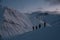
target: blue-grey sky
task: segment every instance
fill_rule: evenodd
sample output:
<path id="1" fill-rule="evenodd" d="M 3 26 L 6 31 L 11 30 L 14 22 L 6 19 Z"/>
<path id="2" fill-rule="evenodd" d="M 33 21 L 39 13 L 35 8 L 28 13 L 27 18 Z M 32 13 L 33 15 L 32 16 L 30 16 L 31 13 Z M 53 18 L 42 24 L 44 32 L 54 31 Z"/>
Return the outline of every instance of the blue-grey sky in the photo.
<path id="1" fill-rule="evenodd" d="M 57 8 L 59 12 L 60 10 L 60 1 L 59 0 L 53 1 L 55 0 L 3 0 L 2 4 L 3 6 L 7 6 L 13 8 L 14 8 L 19 11 L 24 13 L 25 12 L 40 11 L 40 10 L 47 11 L 55 11 Z"/>

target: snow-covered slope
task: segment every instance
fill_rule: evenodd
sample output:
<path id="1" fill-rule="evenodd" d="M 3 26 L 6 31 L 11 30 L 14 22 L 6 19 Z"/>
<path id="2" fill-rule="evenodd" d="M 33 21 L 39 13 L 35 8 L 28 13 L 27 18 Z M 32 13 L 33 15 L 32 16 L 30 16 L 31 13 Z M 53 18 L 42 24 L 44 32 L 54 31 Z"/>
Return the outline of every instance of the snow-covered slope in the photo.
<path id="1" fill-rule="evenodd" d="M 55 26 L 48 28 L 50 27 L 48 27 L 41 29 L 36 30 L 25 34 L 24 35 L 20 35 L 13 37 L 5 39 L 3 40 L 60 40 L 60 26 L 56 26 L 54 27 Z"/>
<path id="2" fill-rule="evenodd" d="M 8 37 L 18 35 L 22 34 L 26 32 L 32 31 L 32 25 L 29 19 L 28 20 L 28 16 L 27 18 L 26 15 L 15 10 L 5 7 L 0 7 L 1 12 L 0 13 L 0 35 L 3 37 Z"/>
<path id="3" fill-rule="evenodd" d="M 33 12 L 32 14 L 26 14 L 29 18 L 31 20 L 32 24 L 35 26 L 37 25 L 38 26 L 38 24 L 41 24 L 43 28 L 43 25 L 45 21 L 47 23 L 46 26 L 48 26 L 48 27 L 52 27 L 52 26 L 60 26 L 59 24 L 60 24 L 60 14 L 55 13 L 55 12 L 53 13 L 53 12 L 45 12 L 45 13 L 41 13 L 41 12 Z M 54 13 L 55 13 L 55 14 Z"/>
<path id="4" fill-rule="evenodd" d="M 0 33 L 2 35 L 2 37 L 4 37 L 5 38 L 6 37 L 6 38 L 12 36 L 20 35 L 26 32 L 32 31 L 33 29 L 32 28 L 33 26 L 36 27 L 37 26 L 38 27 L 39 24 L 41 24 L 41 27 L 43 27 L 44 28 L 44 22 L 48 23 L 46 24 L 46 27 L 59 27 L 60 26 L 60 15 L 52 14 L 52 13 L 50 14 L 49 12 L 48 14 L 42 13 L 41 12 L 34 12 L 32 14 L 24 14 L 17 11 L 13 9 L 11 9 L 6 7 L 0 8 L 1 11 L 0 13 Z M 34 32 L 32 32 L 32 36 Z M 39 31 L 38 33 L 40 33 Z M 40 31 L 40 30 L 39 30 Z M 35 32 L 36 33 L 36 32 Z"/>
<path id="5" fill-rule="evenodd" d="M 56 14 L 52 14 L 48 13 L 48 15 L 47 15 L 40 13 L 35 13 L 31 14 L 26 14 L 29 18 L 34 26 L 36 26 L 37 25 L 38 27 L 38 24 L 41 24 L 39 23 L 43 24 L 43 22 L 47 22 L 45 23 L 50 24 L 48 25 L 44 28 L 35 30 L 31 32 L 29 32 L 23 35 L 17 35 L 17 36 L 5 39 L 6 40 L 60 40 L 60 15 Z M 39 22 L 40 21 L 42 22 Z M 42 27 L 43 27 L 44 26 L 42 26 Z"/>

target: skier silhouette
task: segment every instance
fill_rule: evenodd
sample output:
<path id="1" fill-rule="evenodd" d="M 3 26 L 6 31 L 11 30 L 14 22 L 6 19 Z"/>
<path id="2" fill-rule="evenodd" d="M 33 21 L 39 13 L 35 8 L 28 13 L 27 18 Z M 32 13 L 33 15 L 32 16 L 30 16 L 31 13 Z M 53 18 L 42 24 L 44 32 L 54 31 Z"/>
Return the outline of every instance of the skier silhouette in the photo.
<path id="1" fill-rule="evenodd" d="M 41 24 L 39 24 L 39 28 L 41 28 Z"/>
<path id="2" fill-rule="evenodd" d="M 34 31 L 34 26 L 32 27 L 33 29 Z"/>
<path id="3" fill-rule="evenodd" d="M 46 27 L 46 22 L 44 22 L 44 27 Z"/>
<path id="4" fill-rule="evenodd" d="M 37 30 L 37 25 L 36 28 Z"/>

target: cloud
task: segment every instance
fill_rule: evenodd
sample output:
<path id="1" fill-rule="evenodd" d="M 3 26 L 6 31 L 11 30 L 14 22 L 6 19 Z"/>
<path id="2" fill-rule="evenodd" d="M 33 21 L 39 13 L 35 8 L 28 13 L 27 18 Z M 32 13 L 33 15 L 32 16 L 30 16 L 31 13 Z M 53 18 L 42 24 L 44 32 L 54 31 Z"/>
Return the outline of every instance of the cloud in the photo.
<path id="1" fill-rule="evenodd" d="M 52 5 L 56 5 L 60 4 L 60 0 L 44 0 L 47 2 L 51 4 Z"/>

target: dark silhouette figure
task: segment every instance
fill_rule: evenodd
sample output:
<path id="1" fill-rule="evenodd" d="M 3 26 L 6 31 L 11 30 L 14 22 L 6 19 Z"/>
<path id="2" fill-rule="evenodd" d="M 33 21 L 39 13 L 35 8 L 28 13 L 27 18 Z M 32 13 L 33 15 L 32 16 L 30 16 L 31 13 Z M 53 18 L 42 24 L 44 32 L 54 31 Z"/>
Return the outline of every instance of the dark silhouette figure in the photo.
<path id="1" fill-rule="evenodd" d="M 39 28 L 41 28 L 41 24 L 39 24 Z"/>
<path id="2" fill-rule="evenodd" d="M 33 29 L 34 31 L 34 26 L 32 27 Z"/>
<path id="3" fill-rule="evenodd" d="M 44 27 L 46 27 L 46 22 L 44 22 Z"/>
<path id="4" fill-rule="evenodd" d="M 37 25 L 36 28 L 37 30 Z"/>

